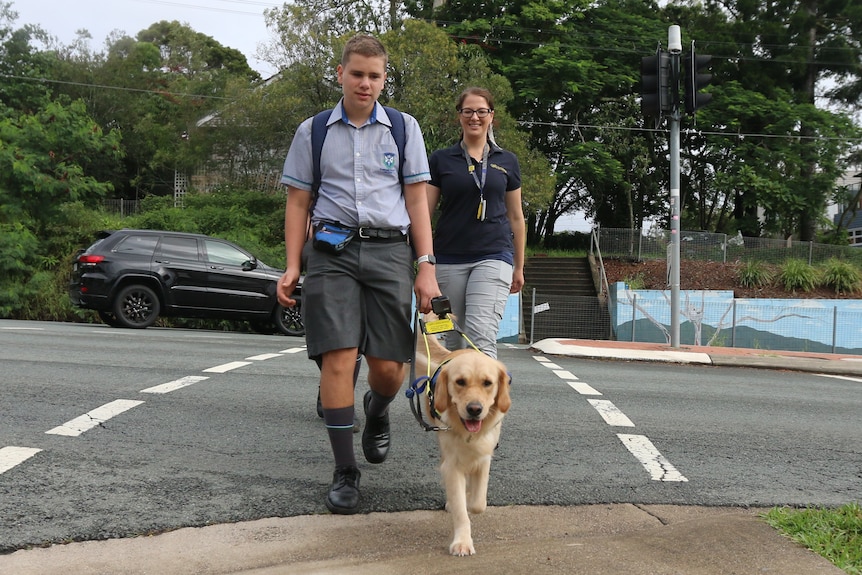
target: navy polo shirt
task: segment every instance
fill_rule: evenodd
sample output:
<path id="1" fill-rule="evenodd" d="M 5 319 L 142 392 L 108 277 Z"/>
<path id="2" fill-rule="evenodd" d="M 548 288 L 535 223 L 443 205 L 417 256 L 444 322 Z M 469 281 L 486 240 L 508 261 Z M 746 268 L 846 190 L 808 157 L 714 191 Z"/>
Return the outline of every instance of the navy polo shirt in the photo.
<path id="1" fill-rule="evenodd" d="M 444 264 L 469 263 L 485 259 L 498 259 L 513 264 L 514 247 L 511 228 L 506 212 L 505 193 L 521 188 L 521 177 L 518 159 L 513 153 L 491 144 L 484 193 L 486 204 L 486 218 L 482 222 L 476 217 L 480 200 L 480 190 L 468 168 L 460 142 L 454 146 L 433 152 L 429 159 L 431 177 L 430 184 L 441 189 L 440 215 L 434 231 L 434 252 L 438 262 Z M 481 180 L 481 162 L 471 158 L 476 173 Z"/>

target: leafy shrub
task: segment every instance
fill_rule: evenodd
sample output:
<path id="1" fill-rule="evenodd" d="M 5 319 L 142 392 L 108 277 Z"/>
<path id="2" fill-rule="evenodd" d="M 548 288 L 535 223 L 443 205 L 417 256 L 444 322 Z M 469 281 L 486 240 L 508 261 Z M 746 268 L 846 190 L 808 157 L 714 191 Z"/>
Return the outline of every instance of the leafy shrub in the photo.
<path id="1" fill-rule="evenodd" d="M 830 258 L 824 265 L 821 274 L 821 284 L 827 287 L 834 287 L 836 294 L 841 292 L 850 293 L 859 291 L 862 284 L 862 275 L 857 267 L 851 263 L 840 260 L 836 258 Z"/>
<path id="2" fill-rule="evenodd" d="M 640 290 L 644 289 L 646 283 L 644 277 L 642 273 L 638 273 L 637 275 L 633 276 L 626 276 L 623 280 L 627 287 L 632 290 Z"/>
<path id="3" fill-rule="evenodd" d="M 781 265 L 779 275 L 779 282 L 784 286 L 785 290 L 793 292 L 799 290 L 806 292 L 811 291 L 817 287 L 819 283 L 819 275 L 817 271 L 814 267 L 803 261 L 798 259 L 788 259 Z"/>
<path id="4" fill-rule="evenodd" d="M 772 283 L 775 274 L 764 262 L 751 260 L 741 265 L 737 271 L 737 276 L 742 286 L 749 288 L 757 288 L 766 286 Z"/>

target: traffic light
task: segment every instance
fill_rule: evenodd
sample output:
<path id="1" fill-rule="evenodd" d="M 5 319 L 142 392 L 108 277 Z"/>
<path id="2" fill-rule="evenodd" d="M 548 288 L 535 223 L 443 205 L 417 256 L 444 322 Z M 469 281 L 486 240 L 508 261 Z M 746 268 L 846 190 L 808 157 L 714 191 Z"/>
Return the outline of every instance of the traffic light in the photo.
<path id="1" fill-rule="evenodd" d="M 695 53 L 694 41 L 692 43 L 690 53 L 685 56 L 685 109 L 687 113 L 692 114 L 712 100 L 712 95 L 708 93 L 701 93 L 700 90 L 708 86 L 713 76 L 708 73 L 699 73 L 699 70 L 709 67 L 712 57 L 711 55 L 699 55 Z"/>
<path id="2" fill-rule="evenodd" d="M 671 111 L 672 103 L 669 90 L 670 78 L 670 54 L 657 48 L 655 56 L 643 57 L 641 65 L 641 109 L 645 116 L 660 118 L 662 113 Z"/>

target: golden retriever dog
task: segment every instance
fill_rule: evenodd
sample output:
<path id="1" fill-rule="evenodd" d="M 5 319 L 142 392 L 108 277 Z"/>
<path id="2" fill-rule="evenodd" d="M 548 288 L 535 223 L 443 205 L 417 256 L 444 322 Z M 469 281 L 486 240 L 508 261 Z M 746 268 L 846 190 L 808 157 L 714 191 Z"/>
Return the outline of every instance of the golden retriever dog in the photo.
<path id="1" fill-rule="evenodd" d="M 509 377 L 505 365 L 472 348 L 450 352 L 433 336 L 428 336 L 429 351 L 421 341 L 417 351 L 417 367 L 428 362 L 432 373 L 439 368 L 433 393 L 433 409 L 428 409 L 432 424 L 446 429 L 437 432 L 441 456 L 440 470 L 446 493 L 446 509 L 452 515 L 454 531 L 449 551 L 454 556 L 466 556 L 475 554 L 470 521 L 468 513 L 481 514 L 487 506 L 487 492 L 491 460 L 500 436 L 502 419 L 511 406 Z"/>

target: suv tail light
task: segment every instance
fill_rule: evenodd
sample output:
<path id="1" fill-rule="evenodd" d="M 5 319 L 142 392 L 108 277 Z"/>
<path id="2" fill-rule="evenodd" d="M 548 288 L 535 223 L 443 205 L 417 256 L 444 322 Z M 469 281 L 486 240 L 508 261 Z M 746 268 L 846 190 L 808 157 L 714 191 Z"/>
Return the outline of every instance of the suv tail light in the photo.
<path id="1" fill-rule="evenodd" d="M 83 255 L 78 258 L 79 263 L 84 264 L 96 264 L 100 263 L 104 261 L 105 257 L 101 255 Z"/>

